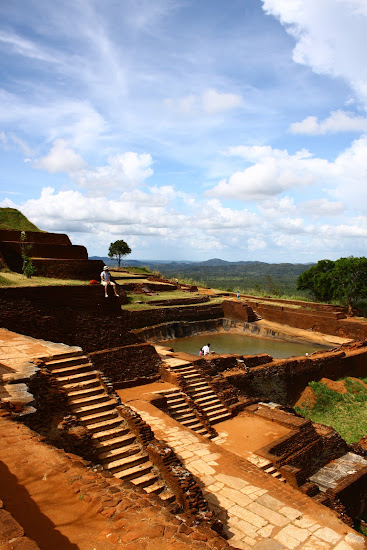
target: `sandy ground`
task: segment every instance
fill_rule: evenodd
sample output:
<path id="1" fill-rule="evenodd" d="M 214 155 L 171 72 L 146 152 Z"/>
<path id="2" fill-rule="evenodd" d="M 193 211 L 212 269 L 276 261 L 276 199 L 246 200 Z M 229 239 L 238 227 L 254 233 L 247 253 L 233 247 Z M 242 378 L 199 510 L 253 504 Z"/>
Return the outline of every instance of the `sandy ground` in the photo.
<path id="1" fill-rule="evenodd" d="M 79 499 L 74 493 L 68 483 L 67 475 L 68 467 L 65 460 L 58 451 L 40 442 L 36 436 L 27 435 L 27 431 L 22 425 L 14 431 L 14 424 L 1 422 L 0 467 L 0 498 L 4 504 L 4 508 L 11 513 L 24 529 L 27 536 L 35 541 L 42 550 L 113 550 L 116 544 L 111 544 L 106 536 L 112 531 L 108 520 L 96 511 L 96 506 Z"/>

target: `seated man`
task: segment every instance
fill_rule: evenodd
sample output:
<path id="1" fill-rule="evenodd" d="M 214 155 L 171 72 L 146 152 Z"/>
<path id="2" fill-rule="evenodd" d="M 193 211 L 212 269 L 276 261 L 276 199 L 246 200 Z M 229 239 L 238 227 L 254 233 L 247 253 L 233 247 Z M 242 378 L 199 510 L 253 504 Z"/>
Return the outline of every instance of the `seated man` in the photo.
<path id="1" fill-rule="evenodd" d="M 113 287 L 113 288 L 115 296 L 120 296 L 117 294 L 116 287 L 116 283 L 111 280 L 111 275 L 110 275 L 108 266 L 104 266 L 103 270 L 101 273 L 101 283 L 104 287 L 105 293 L 105 297 L 108 298 L 107 288 L 109 284 Z"/>
<path id="2" fill-rule="evenodd" d="M 204 356 L 210 353 L 210 345 L 209 343 L 205 345 L 204 345 L 202 349 Z"/>

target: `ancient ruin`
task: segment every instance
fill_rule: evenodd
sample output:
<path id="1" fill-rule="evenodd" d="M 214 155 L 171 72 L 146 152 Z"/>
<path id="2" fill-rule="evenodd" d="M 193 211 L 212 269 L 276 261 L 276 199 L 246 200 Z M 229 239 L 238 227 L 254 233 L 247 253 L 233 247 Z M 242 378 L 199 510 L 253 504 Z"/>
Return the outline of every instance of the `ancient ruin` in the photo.
<path id="1" fill-rule="evenodd" d="M 253 297 L 224 296 L 212 303 L 213 293 L 206 288 L 193 298 L 191 287 L 182 287 L 188 297 L 163 301 L 157 296 L 146 309 L 131 310 L 120 307 L 128 302 L 124 289 L 143 294 L 176 289 L 178 284 L 148 275 L 133 275 L 114 271 L 120 296 L 105 300 L 100 285 L 1 288 L 0 370 L 1 426 L 0 462 L 1 470 L 0 547 L 17 549 L 60 548 L 203 550 L 232 548 L 266 550 L 297 549 L 364 549 L 366 538 L 356 530 L 365 525 L 367 509 L 367 450 L 362 445 L 348 445 L 332 427 L 313 423 L 295 412 L 293 407 L 309 382 L 323 378 L 360 377 L 367 375 L 367 322 L 347 316 L 344 308 L 301 302 L 261 301 Z M 163 338 L 219 330 L 327 344 L 331 350 L 278 360 L 266 354 L 249 356 L 211 354 L 201 357 L 173 351 L 158 344 Z M 34 262 L 46 275 L 98 280 L 101 263 L 89 261 L 84 247 L 74 247 L 65 235 L 27 232 Z M 2 231 L 0 249 L 3 263 L 18 271 L 20 259 L 20 232 Z"/>

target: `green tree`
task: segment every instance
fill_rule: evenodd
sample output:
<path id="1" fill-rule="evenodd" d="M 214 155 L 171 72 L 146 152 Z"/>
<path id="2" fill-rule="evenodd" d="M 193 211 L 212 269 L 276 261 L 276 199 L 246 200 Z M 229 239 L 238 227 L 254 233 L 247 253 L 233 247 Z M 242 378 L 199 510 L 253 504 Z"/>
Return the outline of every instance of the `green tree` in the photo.
<path id="1" fill-rule="evenodd" d="M 350 314 L 360 299 L 367 298 L 367 258 L 363 257 L 357 258 L 351 256 L 346 258 L 341 258 L 335 261 L 326 260 L 322 260 L 298 277 L 297 284 L 297 288 L 301 290 L 309 290 L 314 295 L 316 299 L 327 301 L 335 299 L 347 304 Z"/>
<path id="2" fill-rule="evenodd" d="M 335 262 L 328 260 L 320 260 L 317 264 L 304 272 L 297 278 L 297 290 L 309 290 L 317 300 L 323 300 L 327 301 L 333 299 L 333 291 L 332 286 L 331 273 L 335 266 Z"/>
<path id="3" fill-rule="evenodd" d="M 359 299 L 367 297 L 367 257 L 362 257 L 356 258 L 352 256 L 345 258 L 341 258 L 336 261 L 333 271 L 334 283 L 334 297 L 346 301 L 350 313 L 356 305 Z"/>
<path id="4" fill-rule="evenodd" d="M 127 243 L 123 240 L 118 240 L 110 244 L 108 255 L 111 259 L 115 257 L 117 257 L 118 261 L 118 267 L 120 267 L 122 257 L 131 253 L 131 250 Z"/>

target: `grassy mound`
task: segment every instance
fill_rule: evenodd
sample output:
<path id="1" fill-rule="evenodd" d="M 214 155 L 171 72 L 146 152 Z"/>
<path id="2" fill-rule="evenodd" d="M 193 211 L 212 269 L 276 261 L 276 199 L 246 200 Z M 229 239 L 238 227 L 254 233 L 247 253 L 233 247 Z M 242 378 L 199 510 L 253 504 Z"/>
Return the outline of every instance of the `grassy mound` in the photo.
<path id="1" fill-rule="evenodd" d="M 14 230 L 27 231 L 33 231 L 40 232 L 41 230 L 39 229 L 24 216 L 19 210 L 11 208 L 0 208 L 0 229 Z"/>
<path id="2" fill-rule="evenodd" d="M 328 384 L 321 382 L 310 382 L 309 386 L 312 390 L 315 397 L 315 402 L 312 406 L 295 407 L 296 411 L 314 422 L 331 426 L 337 430 L 347 443 L 358 442 L 363 436 L 367 434 L 367 379 L 346 378 L 339 381 L 344 383 L 345 392 L 337 391 L 330 386 L 338 387 L 334 384 Z"/>

